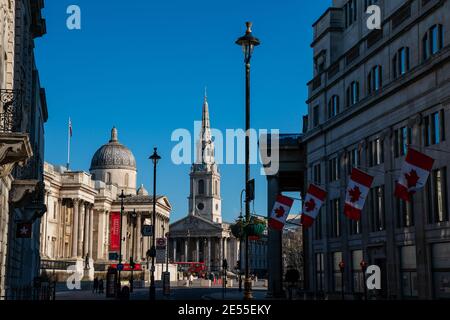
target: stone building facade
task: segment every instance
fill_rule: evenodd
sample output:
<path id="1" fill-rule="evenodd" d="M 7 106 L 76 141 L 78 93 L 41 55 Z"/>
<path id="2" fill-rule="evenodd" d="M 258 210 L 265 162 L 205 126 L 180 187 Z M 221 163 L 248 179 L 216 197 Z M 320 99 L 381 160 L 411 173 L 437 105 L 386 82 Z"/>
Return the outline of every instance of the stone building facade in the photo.
<path id="1" fill-rule="evenodd" d="M 189 263 L 204 263 L 206 271 L 221 271 L 223 259 L 227 259 L 229 270 L 234 268 L 239 257 L 239 241 L 231 235 L 230 224 L 222 221 L 221 208 L 220 181 L 220 174 L 214 156 L 214 144 L 211 134 L 209 107 L 205 94 L 202 115 L 202 125 L 199 139 L 197 143 L 197 161 L 191 166 L 190 179 L 189 212 L 188 216 L 171 224 L 169 236 L 169 259 L 174 263 L 178 263 L 180 268 L 188 269 Z"/>
<path id="2" fill-rule="evenodd" d="M 116 257 L 110 258 L 110 253 L 114 253 L 110 246 L 111 224 L 111 215 L 121 213 L 121 194 L 123 190 L 125 196 L 123 203 L 121 250 L 123 264 L 132 260 L 146 268 L 147 252 L 151 246 L 152 237 L 143 237 L 141 231 L 143 225 L 152 225 L 153 197 L 149 196 L 143 185 L 136 189 L 136 161 L 131 151 L 119 142 L 117 128 L 112 128 L 110 141 L 98 149 L 91 161 L 90 173 L 79 171 L 72 171 L 46 163 L 44 176 L 46 196 L 47 212 L 42 218 L 41 229 L 41 256 L 46 268 L 51 269 L 56 268 L 59 280 L 63 280 L 67 275 L 67 266 L 76 265 L 78 272 L 84 274 L 85 278 L 92 280 L 96 272 L 104 272 L 110 265 L 118 262 Z M 156 196 L 156 221 L 155 234 L 157 238 L 164 238 L 169 229 L 171 206 L 166 196 Z"/>
<path id="3" fill-rule="evenodd" d="M 450 77 L 450 0 L 384 0 L 373 1 L 351 0 L 334 0 L 332 6 L 313 25 L 314 76 L 309 84 L 308 113 L 303 139 L 307 149 L 307 180 L 322 186 L 328 193 L 328 198 L 314 227 L 305 233 L 305 247 L 307 263 L 306 276 L 307 288 L 315 292 L 338 293 L 343 289 L 348 294 L 362 293 L 364 281 L 360 266 L 362 260 L 381 267 L 382 281 L 378 296 L 391 299 L 410 298 L 450 298 L 450 250 L 449 169 Z M 394 188 L 408 145 L 436 159 L 426 188 L 415 194 L 411 205 L 394 197 Z M 352 222 L 342 215 L 349 175 L 353 166 L 376 176 L 359 223 Z M 382 30 L 369 30 L 366 26 L 366 7 L 371 4 L 380 5 L 382 15 Z M 343 280 L 338 265 L 342 260 L 345 264 Z"/>
<path id="4" fill-rule="evenodd" d="M 40 14 L 44 5 L 42 1 L 16 0 L 2 0 L 0 5 L 0 161 L 0 298 L 15 299 L 14 290 L 21 288 L 31 288 L 34 279 L 39 273 L 39 219 L 46 210 L 43 194 L 44 125 L 48 118 L 45 91 L 40 85 L 39 76 L 35 61 L 34 50 L 35 39 L 42 36 L 46 33 L 45 21 Z M 21 298 L 31 298 L 29 289 Z"/>

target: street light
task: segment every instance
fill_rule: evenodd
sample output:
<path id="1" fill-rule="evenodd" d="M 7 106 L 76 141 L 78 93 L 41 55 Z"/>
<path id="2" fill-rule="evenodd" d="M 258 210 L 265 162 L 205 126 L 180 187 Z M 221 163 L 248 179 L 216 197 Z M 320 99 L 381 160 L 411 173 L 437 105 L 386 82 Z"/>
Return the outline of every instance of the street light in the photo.
<path id="1" fill-rule="evenodd" d="M 247 29 L 245 35 L 239 38 L 235 43 L 242 47 L 244 55 L 246 82 L 246 99 L 245 122 L 246 137 L 245 142 L 245 187 L 246 191 L 245 206 L 245 215 L 246 223 L 250 223 L 250 192 L 249 183 L 250 177 L 249 154 L 249 148 L 250 138 L 249 134 L 250 124 L 250 62 L 255 46 L 259 46 L 260 40 L 253 36 L 251 28 L 253 23 L 249 22 L 246 22 Z M 248 245 L 249 243 L 247 234 L 245 237 L 245 242 L 246 246 L 245 255 L 245 281 L 244 300 L 252 300 L 252 295 L 251 280 L 249 276 L 249 249 Z"/>
<path id="2" fill-rule="evenodd" d="M 120 297 L 121 291 L 121 270 L 123 266 L 122 265 L 122 240 L 123 242 L 122 235 L 122 219 L 124 211 L 124 200 L 127 196 L 125 195 L 123 189 L 120 194 L 119 197 L 121 200 L 120 220 L 120 239 L 119 258 L 119 262 L 117 266 L 118 272 L 117 294 L 118 297 Z"/>
<path id="3" fill-rule="evenodd" d="M 363 259 L 360 263 L 361 268 L 363 275 L 363 279 L 364 295 L 366 301 L 367 299 L 367 293 L 366 276 L 366 272 L 368 265 L 368 263 L 364 260 Z"/>
<path id="4" fill-rule="evenodd" d="M 153 206 L 152 225 L 153 223 L 152 229 L 153 233 L 152 242 L 152 247 L 150 251 L 150 255 L 152 259 L 151 273 L 150 286 L 150 300 L 155 300 L 156 295 L 155 280 L 154 276 L 155 270 L 156 243 L 156 232 L 155 228 L 156 222 L 156 168 L 158 161 L 162 158 L 157 154 L 157 149 L 155 146 L 153 155 L 148 159 L 151 159 L 153 163 L 153 169 L 154 173 L 153 178 Z"/>

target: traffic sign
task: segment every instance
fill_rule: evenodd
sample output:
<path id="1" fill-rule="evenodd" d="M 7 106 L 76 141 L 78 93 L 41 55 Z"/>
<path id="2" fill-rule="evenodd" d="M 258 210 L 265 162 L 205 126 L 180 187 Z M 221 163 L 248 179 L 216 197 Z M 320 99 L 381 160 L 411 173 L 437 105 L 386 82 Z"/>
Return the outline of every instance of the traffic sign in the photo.
<path id="1" fill-rule="evenodd" d="M 161 249 L 166 247 L 166 239 L 164 238 L 157 238 L 156 240 L 156 244 L 157 248 L 160 248 Z"/>
<path id="2" fill-rule="evenodd" d="M 124 265 L 122 264 L 118 264 L 117 266 L 117 270 L 122 271 L 124 269 Z"/>
<path id="3" fill-rule="evenodd" d="M 152 225 L 143 225 L 142 228 L 141 232 L 143 237 L 149 237 L 153 236 L 153 229 Z"/>
<path id="4" fill-rule="evenodd" d="M 114 261 L 115 261 L 119 260 L 119 256 L 118 252 L 109 252 L 109 260 Z"/>
<path id="5" fill-rule="evenodd" d="M 165 263 L 166 261 L 166 250 L 164 249 L 157 249 L 156 252 L 156 263 Z"/>

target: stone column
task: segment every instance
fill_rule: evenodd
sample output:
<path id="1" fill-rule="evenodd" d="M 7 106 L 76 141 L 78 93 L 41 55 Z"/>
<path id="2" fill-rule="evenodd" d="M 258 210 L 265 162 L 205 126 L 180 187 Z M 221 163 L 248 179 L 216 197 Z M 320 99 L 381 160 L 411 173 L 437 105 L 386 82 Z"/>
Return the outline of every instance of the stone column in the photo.
<path id="1" fill-rule="evenodd" d="M 63 250 L 64 240 L 65 238 L 63 233 L 64 231 L 64 219 L 63 213 L 62 200 L 58 199 L 58 225 L 57 223 L 58 227 L 57 252 L 57 256 L 55 257 L 62 258 L 63 256 Z"/>
<path id="2" fill-rule="evenodd" d="M 90 225 L 89 205 L 88 203 L 84 203 L 83 207 L 84 213 L 84 217 L 83 236 L 83 248 L 82 257 L 84 258 L 88 252 L 89 248 L 89 233 Z"/>
<path id="3" fill-rule="evenodd" d="M 222 266 L 223 256 L 223 238 L 219 238 L 219 248 L 220 246 L 219 253 L 220 251 L 219 258 L 219 268 L 220 270 Z"/>
<path id="4" fill-rule="evenodd" d="M 136 253 L 137 251 L 136 260 L 141 262 L 142 258 L 141 241 L 142 237 L 141 232 L 141 216 L 139 212 L 137 214 L 136 233 Z"/>
<path id="5" fill-rule="evenodd" d="M 83 253 L 83 243 L 84 233 L 83 226 L 85 222 L 84 221 L 84 213 L 85 215 L 84 208 L 84 202 L 81 200 L 80 199 L 79 205 L 79 209 L 78 232 L 78 248 L 77 255 L 78 257 L 82 257 Z"/>
<path id="6" fill-rule="evenodd" d="M 184 240 L 184 253 L 185 259 L 184 259 L 185 261 L 183 262 L 189 262 L 188 255 L 188 244 L 189 238 L 188 238 Z"/>
<path id="7" fill-rule="evenodd" d="M 89 207 L 89 250 L 88 248 L 89 255 L 92 259 L 94 255 L 93 248 L 93 240 L 94 234 L 93 230 L 94 230 L 93 226 L 94 222 L 94 212 L 93 205 L 92 203 Z"/>
<path id="8" fill-rule="evenodd" d="M 209 238 L 207 239 L 208 245 L 208 256 L 207 265 L 210 272 L 211 270 L 211 238 Z"/>
<path id="9" fill-rule="evenodd" d="M 177 240 L 175 237 L 173 240 L 173 260 L 175 263 L 177 259 L 176 258 L 176 252 Z"/>
<path id="10" fill-rule="evenodd" d="M 80 203 L 79 199 L 74 199 L 72 200 L 73 204 L 73 209 L 72 230 L 72 257 L 74 258 L 78 257 L 78 246 L 79 216 L 79 203 Z"/>
<path id="11" fill-rule="evenodd" d="M 196 261 L 194 262 L 199 262 L 200 258 L 199 251 L 199 239 L 197 238 L 195 239 L 196 247 Z"/>
<path id="12" fill-rule="evenodd" d="M 110 231 L 109 233 L 110 223 L 110 213 L 109 211 L 105 211 L 105 227 L 104 242 L 101 243 L 104 243 L 103 259 L 108 259 L 109 247 L 109 241 L 110 241 L 109 237 Z"/>

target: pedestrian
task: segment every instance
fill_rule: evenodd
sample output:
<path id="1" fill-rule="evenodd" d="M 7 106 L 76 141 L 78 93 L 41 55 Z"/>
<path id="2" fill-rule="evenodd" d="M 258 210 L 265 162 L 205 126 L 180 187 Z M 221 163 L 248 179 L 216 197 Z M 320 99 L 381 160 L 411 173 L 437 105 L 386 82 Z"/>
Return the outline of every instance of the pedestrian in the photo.
<path id="1" fill-rule="evenodd" d="M 95 293 L 97 292 L 99 283 L 97 276 L 94 280 L 93 287 L 93 291 L 91 292 Z"/>
<path id="2" fill-rule="evenodd" d="M 103 294 L 104 292 L 104 283 L 103 279 L 100 279 L 99 282 L 99 294 Z"/>
<path id="3" fill-rule="evenodd" d="M 193 283 L 194 278 L 192 273 L 191 275 L 190 273 L 189 280 L 189 286 L 191 287 Z"/>

